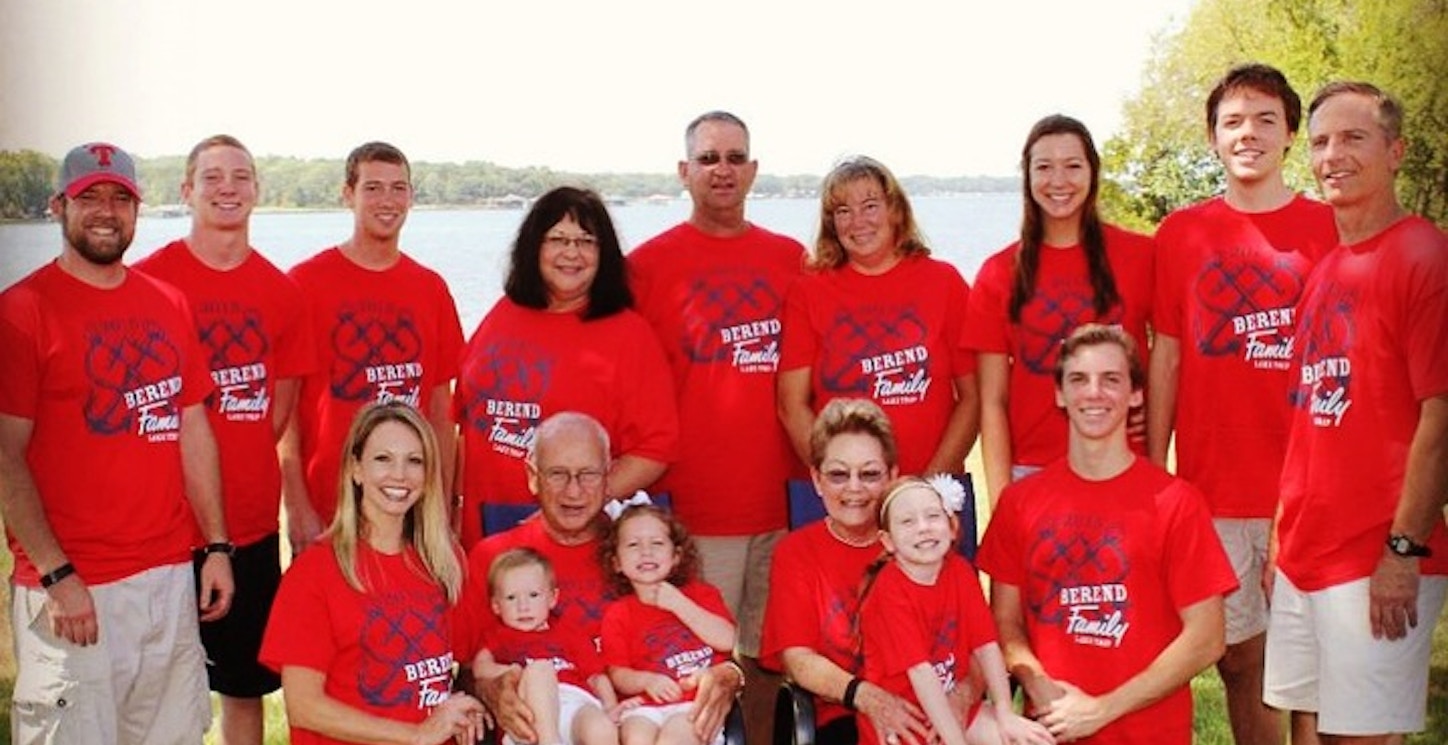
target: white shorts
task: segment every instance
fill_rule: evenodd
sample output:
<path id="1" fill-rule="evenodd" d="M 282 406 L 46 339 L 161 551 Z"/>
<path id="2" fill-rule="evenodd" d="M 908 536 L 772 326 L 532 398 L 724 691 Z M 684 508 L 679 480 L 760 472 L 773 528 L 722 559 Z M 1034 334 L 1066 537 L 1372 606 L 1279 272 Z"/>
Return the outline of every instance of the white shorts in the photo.
<path id="1" fill-rule="evenodd" d="M 719 589 L 727 607 L 736 619 L 738 632 L 736 650 L 741 656 L 755 658 L 759 656 L 761 633 L 765 608 L 769 592 L 769 572 L 775 548 L 787 531 L 780 530 L 754 535 L 730 536 L 694 536 L 702 562 L 701 579 Z"/>
<path id="2" fill-rule="evenodd" d="M 644 704 L 624 712 L 620 718 L 620 725 L 632 718 L 642 718 L 661 728 L 665 721 L 671 717 L 677 715 L 687 717 L 690 713 L 694 704 L 693 701 L 658 705 Z M 725 733 L 721 732 L 711 745 L 722 745 Z"/>
<path id="3" fill-rule="evenodd" d="M 1268 553 L 1268 544 L 1272 520 L 1268 518 L 1214 518 L 1213 524 L 1239 583 L 1239 588 L 1225 598 L 1226 633 L 1225 640 L 1228 645 L 1240 644 L 1265 632 L 1268 626 L 1268 603 L 1262 588 L 1262 579 Z"/>
<path id="4" fill-rule="evenodd" d="M 1418 600 L 1418 625 L 1404 638 L 1393 641 L 1374 639 L 1370 627 L 1367 577 L 1307 594 L 1297 589 L 1280 570 L 1276 572 L 1267 639 L 1263 702 L 1278 709 L 1318 713 L 1318 732 L 1336 735 L 1365 735 L 1415 732 L 1424 730 L 1431 638 L 1448 590 L 1448 577 L 1430 576 L 1421 578 Z"/>
<path id="5" fill-rule="evenodd" d="M 1044 466 L 1037 465 L 1017 464 L 1011 465 L 1011 478 L 1012 482 L 1019 481 L 1027 477 L 1043 470 Z"/>
<path id="6" fill-rule="evenodd" d="M 11 620 L 18 669 L 11 708 L 12 733 L 17 743 L 81 744 L 99 743 L 176 745 L 199 743 L 210 725 L 211 713 L 191 563 L 186 562 L 145 571 L 117 581 L 89 587 L 99 624 L 99 643 L 82 648 L 51 634 L 47 609 L 49 595 L 42 589 L 12 585 Z"/>
<path id="7" fill-rule="evenodd" d="M 589 691 L 570 683 L 559 683 L 559 734 L 566 745 L 577 745 L 573 738 L 573 721 L 584 708 L 591 706 L 602 711 L 603 707 L 601 701 Z M 503 741 L 505 745 L 520 745 L 511 736 L 504 734 Z"/>

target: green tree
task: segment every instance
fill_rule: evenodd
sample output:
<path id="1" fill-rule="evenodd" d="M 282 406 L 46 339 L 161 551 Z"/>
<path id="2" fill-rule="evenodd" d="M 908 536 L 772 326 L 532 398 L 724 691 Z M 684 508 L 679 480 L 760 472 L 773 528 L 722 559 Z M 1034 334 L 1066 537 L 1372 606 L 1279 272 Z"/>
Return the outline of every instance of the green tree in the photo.
<path id="1" fill-rule="evenodd" d="M 58 173 L 58 165 L 55 160 L 41 153 L 29 149 L 16 152 L 0 151 L 0 219 L 14 219 L 37 218 L 47 213 L 49 199 L 54 192 Z"/>
<path id="2" fill-rule="evenodd" d="M 1207 146 L 1204 102 L 1212 85 L 1230 66 L 1249 61 L 1262 61 L 1282 69 L 1307 103 L 1316 89 L 1333 79 L 1363 79 L 1377 84 L 1402 101 L 1407 111 L 1405 126 L 1409 147 L 1399 178 L 1399 190 L 1405 206 L 1442 224 L 1448 223 L 1448 80 L 1442 73 L 1448 62 L 1448 0 L 1200 0 L 1181 30 L 1158 36 L 1144 74 L 1141 92 L 1124 106 L 1124 128 L 1104 146 L 1105 174 L 1112 183 L 1103 192 L 1103 204 L 1113 218 L 1140 228 L 1151 228 L 1174 209 L 1222 191 L 1221 168 Z M 1305 124 L 1287 166 L 1288 183 L 1301 190 L 1311 190 Z"/>

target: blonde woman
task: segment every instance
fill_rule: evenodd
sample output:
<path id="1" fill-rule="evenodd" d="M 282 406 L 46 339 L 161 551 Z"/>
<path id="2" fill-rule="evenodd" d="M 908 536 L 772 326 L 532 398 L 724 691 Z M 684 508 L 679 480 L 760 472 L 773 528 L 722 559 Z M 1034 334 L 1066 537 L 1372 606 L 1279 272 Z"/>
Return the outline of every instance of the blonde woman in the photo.
<path id="1" fill-rule="evenodd" d="M 955 267 L 931 257 L 914 219 L 910 202 L 894 175 L 881 163 L 862 155 L 840 161 L 822 182 L 819 235 L 808 275 L 793 284 L 786 298 L 777 390 L 778 413 L 803 464 L 810 464 L 810 432 L 818 411 L 835 398 L 869 398 L 888 414 L 899 445 L 899 468 L 908 473 L 959 472 L 978 431 L 979 417 L 974 354 L 965 347 L 963 332 L 970 289 Z"/>
<path id="2" fill-rule="evenodd" d="M 470 696 L 452 693 L 453 649 L 452 616 L 464 584 L 460 552 L 449 530 L 437 448 L 432 429 L 416 410 L 400 402 L 366 407 L 356 416 L 345 443 L 336 517 L 319 542 L 295 558 L 282 581 L 263 642 L 260 661 L 280 672 L 293 743 L 397 742 L 402 743 L 472 743 L 482 728 L 482 705 Z"/>

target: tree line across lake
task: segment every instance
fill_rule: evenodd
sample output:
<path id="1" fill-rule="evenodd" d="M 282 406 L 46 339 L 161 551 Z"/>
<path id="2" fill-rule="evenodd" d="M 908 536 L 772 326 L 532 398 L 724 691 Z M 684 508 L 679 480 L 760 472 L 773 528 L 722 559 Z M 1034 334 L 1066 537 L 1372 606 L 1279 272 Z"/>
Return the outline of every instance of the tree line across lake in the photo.
<path id="1" fill-rule="evenodd" d="M 1404 206 L 1448 228 L 1448 35 L 1448 0 L 1197 0 L 1180 28 L 1162 30 L 1143 69 L 1140 92 L 1124 103 L 1122 128 L 1103 142 L 1102 207 L 1107 220 L 1149 231 L 1170 211 L 1221 192 L 1223 172 L 1208 144 L 1204 102 L 1215 81 L 1233 65 L 1256 60 L 1282 69 L 1307 103 L 1318 87 L 1336 78 L 1372 81 L 1398 98 L 1406 110 L 1403 132 L 1408 143 L 1397 183 Z M 485 162 L 415 164 L 414 180 L 420 205 L 485 206 L 509 197 L 528 199 L 562 183 L 588 185 L 612 200 L 678 195 L 681 187 L 673 173 L 574 174 L 537 167 L 513 170 Z M 343 164 L 338 160 L 265 157 L 258 159 L 264 207 L 323 208 L 338 206 Z M 54 187 L 56 160 L 39 152 L 0 152 L 0 219 L 40 216 Z M 918 176 L 901 178 L 910 194 L 1018 191 L 1019 176 L 939 178 Z M 184 158 L 170 155 L 139 162 L 148 204 L 178 203 Z M 812 196 L 818 191 L 818 175 L 760 175 L 753 190 L 761 196 Z M 1308 167 L 1306 121 L 1286 164 L 1289 184 L 1309 194 L 1316 189 Z"/>
<path id="2" fill-rule="evenodd" d="M 413 164 L 413 178 L 417 205 L 480 207 L 503 205 L 533 198 L 560 184 L 581 185 L 594 189 L 608 199 L 630 200 L 678 196 L 682 187 L 675 173 L 623 173 L 583 174 L 563 172 L 540 167 L 508 168 L 485 162 Z M 277 208 L 330 208 L 339 206 L 344 172 L 344 160 L 265 156 L 256 158 L 261 187 L 261 206 Z M 0 151 L 0 220 L 41 217 L 54 190 L 59 164 L 52 156 L 28 150 L 16 152 Z M 138 158 L 137 165 L 146 204 L 155 205 L 179 204 L 185 165 L 185 156 Z M 902 179 L 910 194 L 1016 191 L 1020 184 L 1015 177 L 947 177 L 913 176 Z M 752 191 L 759 196 L 810 197 L 816 194 L 822 177 L 815 175 L 759 175 Z"/>

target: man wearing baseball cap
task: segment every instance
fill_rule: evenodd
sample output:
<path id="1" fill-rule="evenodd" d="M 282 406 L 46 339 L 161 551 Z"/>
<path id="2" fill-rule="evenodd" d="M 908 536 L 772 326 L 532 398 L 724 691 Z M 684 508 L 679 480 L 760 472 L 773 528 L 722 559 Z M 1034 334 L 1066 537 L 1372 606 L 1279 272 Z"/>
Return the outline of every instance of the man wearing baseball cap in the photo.
<path id="1" fill-rule="evenodd" d="M 63 227 L 60 257 L 0 293 L 0 442 L 0 501 L 14 562 L 11 615 L 18 669 L 12 704 L 12 736 L 15 743 L 121 743 L 200 742 L 211 715 L 197 621 L 225 615 L 233 596 L 230 551 L 220 498 L 217 450 L 202 403 L 213 387 L 185 302 L 175 289 L 121 264 L 135 231 L 140 199 L 133 158 L 113 144 L 92 143 L 72 149 L 61 164 L 59 189 L 49 205 Z M 193 525 L 208 543 L 198 599 L 189 558 Z"/>

